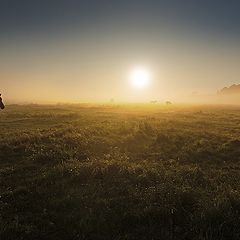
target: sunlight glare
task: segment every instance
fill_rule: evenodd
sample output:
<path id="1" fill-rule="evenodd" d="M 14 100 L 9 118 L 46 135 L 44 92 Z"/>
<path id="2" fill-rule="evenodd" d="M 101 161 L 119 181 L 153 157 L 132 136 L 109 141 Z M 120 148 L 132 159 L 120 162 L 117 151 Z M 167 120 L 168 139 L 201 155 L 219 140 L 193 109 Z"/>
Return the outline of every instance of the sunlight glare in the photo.
<path id="1" fill-rule="evenodd" d="M 149 84 L 150 80 L 150 72 L 146 69 L 142 67 L 138 67 L 134 69 L 133 69 L 130 75 L 130 81 L 133 86 L 137 88 L 143 88 L 147 86 Z"/>

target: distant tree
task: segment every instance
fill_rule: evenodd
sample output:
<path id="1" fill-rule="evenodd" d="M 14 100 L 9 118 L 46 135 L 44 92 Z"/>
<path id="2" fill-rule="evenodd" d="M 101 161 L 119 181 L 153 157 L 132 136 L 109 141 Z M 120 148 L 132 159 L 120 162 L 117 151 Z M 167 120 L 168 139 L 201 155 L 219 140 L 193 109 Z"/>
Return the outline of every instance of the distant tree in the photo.
<path id="1" fill-rule="evenodd" d="M 165 105 L 172 105 L 172 102 L 168 101 L 164 102 L 167 104 Z"/>
<path id="2" fill-rule="evenodd" d="M 2 100 L 1 93 L 0 96 L 0 108 L 3 109 L 5 108 L 4 104 Z"/>
<path id="3" fill-rule="evenodd" d="M 218 90 L 218 94 L 225 95 L 237 94 L 240 95 L 240 84 L 234 84 L 229 87 L 225 87 L 219 91 Z"/>

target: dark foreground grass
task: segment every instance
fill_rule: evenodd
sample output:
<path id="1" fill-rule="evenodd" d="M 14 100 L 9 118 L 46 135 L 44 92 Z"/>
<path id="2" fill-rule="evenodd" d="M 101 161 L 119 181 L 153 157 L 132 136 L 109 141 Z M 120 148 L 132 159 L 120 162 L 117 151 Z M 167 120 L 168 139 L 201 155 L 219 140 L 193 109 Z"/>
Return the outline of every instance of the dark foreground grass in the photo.
<path id="1" fill-rule="evenodd" d="M 171 107 L 139 105 L 133 106 L 76 106 L 10 106 L 0 114 L 0 239 L 65 239 L 101 239 L 105 240 L 136 239 L 207 239 L 240 239 L 240 109 L 231 107 L 189 107 L 177 106 Z"/>

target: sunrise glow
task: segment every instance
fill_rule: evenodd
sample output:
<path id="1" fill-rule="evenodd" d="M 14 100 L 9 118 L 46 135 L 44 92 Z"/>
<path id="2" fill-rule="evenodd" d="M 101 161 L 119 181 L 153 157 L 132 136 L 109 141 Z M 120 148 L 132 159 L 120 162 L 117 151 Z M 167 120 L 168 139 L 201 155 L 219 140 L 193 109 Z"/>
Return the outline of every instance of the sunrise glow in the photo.
<path id="1" fill-rule="evenodd" d="M 149 70 L 143 67 L 137 67 L 132 70 L 129 77 L 131 85 L 136 88 L 144 88 L 148 86 L 150 82 L 151 76 Z"/>

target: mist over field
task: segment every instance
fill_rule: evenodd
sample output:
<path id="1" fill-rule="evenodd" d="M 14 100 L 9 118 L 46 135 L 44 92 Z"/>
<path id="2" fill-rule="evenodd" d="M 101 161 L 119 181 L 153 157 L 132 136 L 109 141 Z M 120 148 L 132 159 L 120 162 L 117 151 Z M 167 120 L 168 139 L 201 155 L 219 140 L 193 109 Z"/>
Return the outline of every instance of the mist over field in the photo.
<path id="1" fill-rule="evenodd" d="M 240 84 L 235 84 L 229 87 L 225 87 L 213 93 L 205 93 L 193 92 L 190 94 L 185 94 L 165 97 L 165 96 L 150 97 L 150 96 L 144 99 L 132 99 L 130 102 L 123 98 L 113 98 L 110 94 L 108 100 L 106 97 L 102 99 L 94 99 L 88 98 L 84 99 L 78 98 L 80 99 L 71 100 L 63 98 L 58 101 L 54 100 L 38 100 L 34 101 L 30 100 L 13 100 L 6 98 L 6 103 L 10 105 L 13 104 L 21 104 L 19 105 L 26 104 L 70 104 L 93 103 L 97 104 L 102 103 L 108 104 L 109 103 L 123 104 L 143 103 L 147 104 L 148 103 L 156 103 L 161 105 L 166 103 L 168 101 L 172 101 L 170 102 L 177 105 L 184 104 L 193 104 L 197 105 L 201 104 L 210 105 L 240 105 Z"/>

